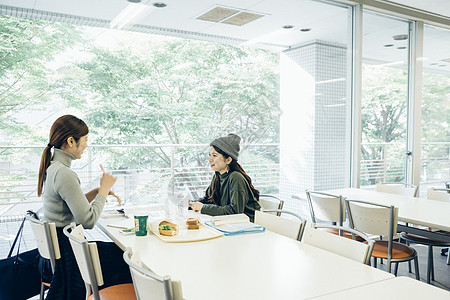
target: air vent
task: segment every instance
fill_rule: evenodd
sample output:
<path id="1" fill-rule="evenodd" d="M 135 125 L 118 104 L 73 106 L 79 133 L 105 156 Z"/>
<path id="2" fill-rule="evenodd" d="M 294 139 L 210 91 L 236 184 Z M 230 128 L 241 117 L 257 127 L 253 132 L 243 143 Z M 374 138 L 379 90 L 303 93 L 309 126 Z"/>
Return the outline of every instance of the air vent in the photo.
<path id="1" fill-rule="evenodd" d="M 198 17 L 197 18 L 198 20 L 207 21 L 218 23 L 222 23 L 231 25 L 240 26 L 244 25 L 250 22 L 260 18 L 264 16 L 263 14 L 257 13 L 235 8 L 217 6 Z"/>
<path id="2" fill-rule="evenodd" d="M 241 12 L 223 21 L 222 23 L 233 25 L 240 26 L 244 25 L 250 22 L 260 18 L 264 15 L 247 12 Z"/>

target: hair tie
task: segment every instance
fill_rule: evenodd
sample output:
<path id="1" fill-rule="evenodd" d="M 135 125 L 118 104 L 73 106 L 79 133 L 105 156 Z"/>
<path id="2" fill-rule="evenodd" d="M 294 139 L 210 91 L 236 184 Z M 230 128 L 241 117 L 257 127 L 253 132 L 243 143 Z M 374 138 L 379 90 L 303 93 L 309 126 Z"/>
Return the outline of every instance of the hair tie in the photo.
<path id="1" fill-rule="evenodd" d="M 48 148 L 52 148 L 53 146 L 53 144 L 52 146 L 49 142 L 47 145 Z"/>

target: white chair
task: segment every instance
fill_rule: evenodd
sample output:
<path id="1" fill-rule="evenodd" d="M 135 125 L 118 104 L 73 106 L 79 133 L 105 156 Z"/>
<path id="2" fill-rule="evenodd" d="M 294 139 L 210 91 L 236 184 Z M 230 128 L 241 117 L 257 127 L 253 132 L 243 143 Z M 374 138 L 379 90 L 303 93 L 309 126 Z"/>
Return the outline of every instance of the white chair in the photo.
<path id="1" fill-rule="evenodd" d="M 427 199 L 433 200 L 444 201 L 450 202 L 450 188 L 429 188 L 427 191 Z"/>
<path id="2" fill-rule="evenodd" d="M 368 236 L 361 232 L 356 230 L 340 226 L 330 225 L 317 225 L 316 223 L 315 228 L 306 227 L 304 232 L 302 241 L 307 244 L 320 248 L 362 263 L 369 265 L 374 243 Z M 328 229 L 331 228 L 348 232 L 354 236 L 358 236 L 364 239 L 367 243 L 361 243 L 355 239 L 351 239 L 336 235 L 320 229 L 322 228 Z"/>
<path id="3" fill-rule="evenodd" d="M 345 203 L 351 227 L 366 234 L 370 234 L 389 237 L 387 241 L 379 240 L 375 242 L 372 254 L 375 263 L 376 258 L 387 259 L 388 272 L 391 272 L 391 264 L 396 262 L 394 273 L 396 276 L 398 268 L 398 263 L 407 261 L 414 260 L 416 280 L 420 280 L 417 253 L 415 250 L 407 245 L 393 241 L 393 235 L 397 232 L 398 212 L 398 208 L 392 206 L 388 206 L 362 201 L 345 199 Z"/>
<path id="4" fill-rule="evenodd" d="M 320 220 L 322 222 L 329 222 L 333 225 L 343 226 L 343 224 L 346 220 L 346 214 L 344 202 L 344 197 L 341 195 L 336 195 L 319 192 L 308 190 L 306 190 L 307 200 L 313 226 Z M 347 231 L 339 230 L 333 227 L 326 228 L 326 230 L 331 233 L 343 236 L 347 238 L 353 238 L 351 234 Z M 360 241 L 365 240 L 357 236 L 357 240 Z"/>
<path id="5" fill-rule="evenodd" d="M 402 232 L 400 235 L 400 241 L 403 240 L 408 243 L 412 243 L 424 245 L 428 247 L 427 264 L 427 283 L 435 280 L 434 273 L 434 268 L 433 247 L 449 247 L 450 243 L 441 240 L 433 239 L 414 234 Z M 450 201 L 450 189 L 441 189 L 431 188 L 427 190 L 427 199 L 433 200 L 444 201 Z M 447 264 L 450 264 L 450 257 L 447 257 Z"/>
<path id="6" fill-rule="evenodd" d="M 74 254 L 82 277 L 86 285 L 86 299 L 89 300 L 93 299 L 97 300 L 114 299 L 136 299 L 136 297 L 133 284 L 121 284 L 108 287 L 99 291 L 98 287 L 104 285 L 102 272 L 96 242 L 89 242 L 85 239 L 82 225 L 77 226 L 73 223 L 63 228 L 64 234 L 68 237 Z"/>
<path id="7" fill-rule="evenodd" d="M 417 197 L 418 190 L 417 186 L 405 183 L 393 182 L 385 182 L 381 183 L 376 183 L 376 188 L 377 192 L 383 192 L 393 194 L 409 196 L 413 197 Z M 410 262 L 408 262 L 408 268 L 411 273 L 411 269 Z M 384 237 L 380 236 L 380 240 Z M 383 263 L 382 259 L 380 259 L 381 263 Z M 376 265 L 376 260 L 375 262 L 375 267 Z M 407 222 L 406 225 L 408 225 Z"/>
<path id="8" fill-rule="evenodd" d="M 131 248 L 127 248 L 124 254 L 124 261 L 129 265 L 133 280 L 136 295 L 138 300 L 182 300 L 182 290 L 180 281 L 172 281 L 170 276 L 159 276 L 144 266 L 140 260 L 138 253 L 133 253 Z"/>
<path id="9" fill-rule="evenodd" d="M 266 229 L 284 236 L 295 239 L 300 241 L 306 224 L 306 220 L 304 220 L 298 215 L 290 211 L 284 210 L 266 210 L 268 211 L 262 209 L 261 211 L 255 211 L 255 216 L 254 223 L 265 227 Z M 287 214 L 295 217 L 295 219 L 290 219 L 282 217 L 282 214 Z M 280 216 L 271 214 L 271 213 L 275 213 L 280 214 Z"/>
<path id="10" fill-rule="evenodd" d="M 55 223 L 49 223 L 46 221 L 41 221 L 37 215 L 37 214 L 28 210 L 26 218 L 30 223 L 34 236 L 36 240 L 38 250 L 40 255 L 44 258 L 50 260 L 51 265 L 52 273 L 54 273 L 56 260 L 61 258 L 59 245 L 57 236 Z M 41 284 L 40 299 L 43 299 L 44 294 L 45 286 L 49 287 L 50 283 L 41 280 Z"/>
<path id="11" fill-rule="evenodd" d="M 262 209 L 263 208 L 265 210 L 279 210 L 283 209 L 284 201 L 275 196 L 263 194 L 259 196 L 259 203 Z M 279 213 L 276 214 L 279 215 Z"/>
<path id="12" fill-rule="evenodd" d="M 388 183 L 384 182 L 386 183 L 377 183 L 376 188 L 377 192 L 382 192 L 401 195 L 409 196 L 413 197 L 417 197 L 418 187 L 414 185 L 403 183 Z"/>
<path id="13" fill-rule="evenodd" d="M 316 224 L 318 219 L 322 221 L 335 223 L 339 225 L 339 226 L 343 226 L 343 222 L 345 222 L 346 218 L 343 196 L 339 195 L 334 195 L 325 193 L 306 190 L 307 199 L 311 217 L 312 224 Z"/>

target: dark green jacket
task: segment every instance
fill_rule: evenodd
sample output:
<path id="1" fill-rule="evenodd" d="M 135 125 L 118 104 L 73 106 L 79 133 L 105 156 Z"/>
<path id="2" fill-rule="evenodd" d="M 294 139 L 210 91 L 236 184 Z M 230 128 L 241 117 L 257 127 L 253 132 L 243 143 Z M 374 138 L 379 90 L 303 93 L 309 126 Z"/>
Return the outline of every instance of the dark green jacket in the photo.
<path id="1" fill-rule="evenodd" d="M 253 223 L 255 211 L 260 209 L 259 203 L 255 198 L 246 179 L 240 172 L 235 171 L 230 173 L 229 172 L 219 175 L 220 185 L 220 198 L 219 205 L 213 204 L 208 200 L 212 193 L 212 184 L 214 177 L 206 191 L 205 196 L 199 201 L 205 204 L 202 207 L 201 213 L 213 216 L 222 215 L 245 213 Z"/>

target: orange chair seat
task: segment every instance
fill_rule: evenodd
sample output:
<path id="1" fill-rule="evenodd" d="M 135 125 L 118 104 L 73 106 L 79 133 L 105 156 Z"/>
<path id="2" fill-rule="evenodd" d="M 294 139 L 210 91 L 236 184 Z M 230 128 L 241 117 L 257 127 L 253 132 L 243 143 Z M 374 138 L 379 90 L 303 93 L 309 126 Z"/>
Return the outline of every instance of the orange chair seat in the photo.
<path id="1" fill-rule="evenodd" d="M 121 284 L 108 287 L 103 289 L 99 291 L 100 299 L 109 300 L 132 300 L 137 299 L 135 293 L 134 287 L 133 284 L 129 283 L 127 284 Z M 89 300 L 93 300 L 94 298 L 93 294 L 92 294 L 86 299 Z"/>
<path id="2" fill-rule="evenodd" d="M 410 247 L 404 244 L 399 243 L 397 242 L 393 242 L 392 255 L 392 259 L 400 259 L 409 257 L 413 255 L 414 254 L 414 250 Z M 374 244 L 373 252 L 372 253 L 372 257 L 388 259 L 388 241 L 376 241 Z"/>
<path id="3" fill-rule="evenodd" d="M 326 231 L 336 235 L 339 235 L 339 230 L 337 229 L 329 228 L 325 228 Z M 346 238 L 352 239 L 352 235 L 351 233 L 346 231 L 342 231 L 342 236 Z M 357 235 L 355 235 L 355 239 L 358 241 L 363 241 L 365 240 L 361 237 Z"/>

